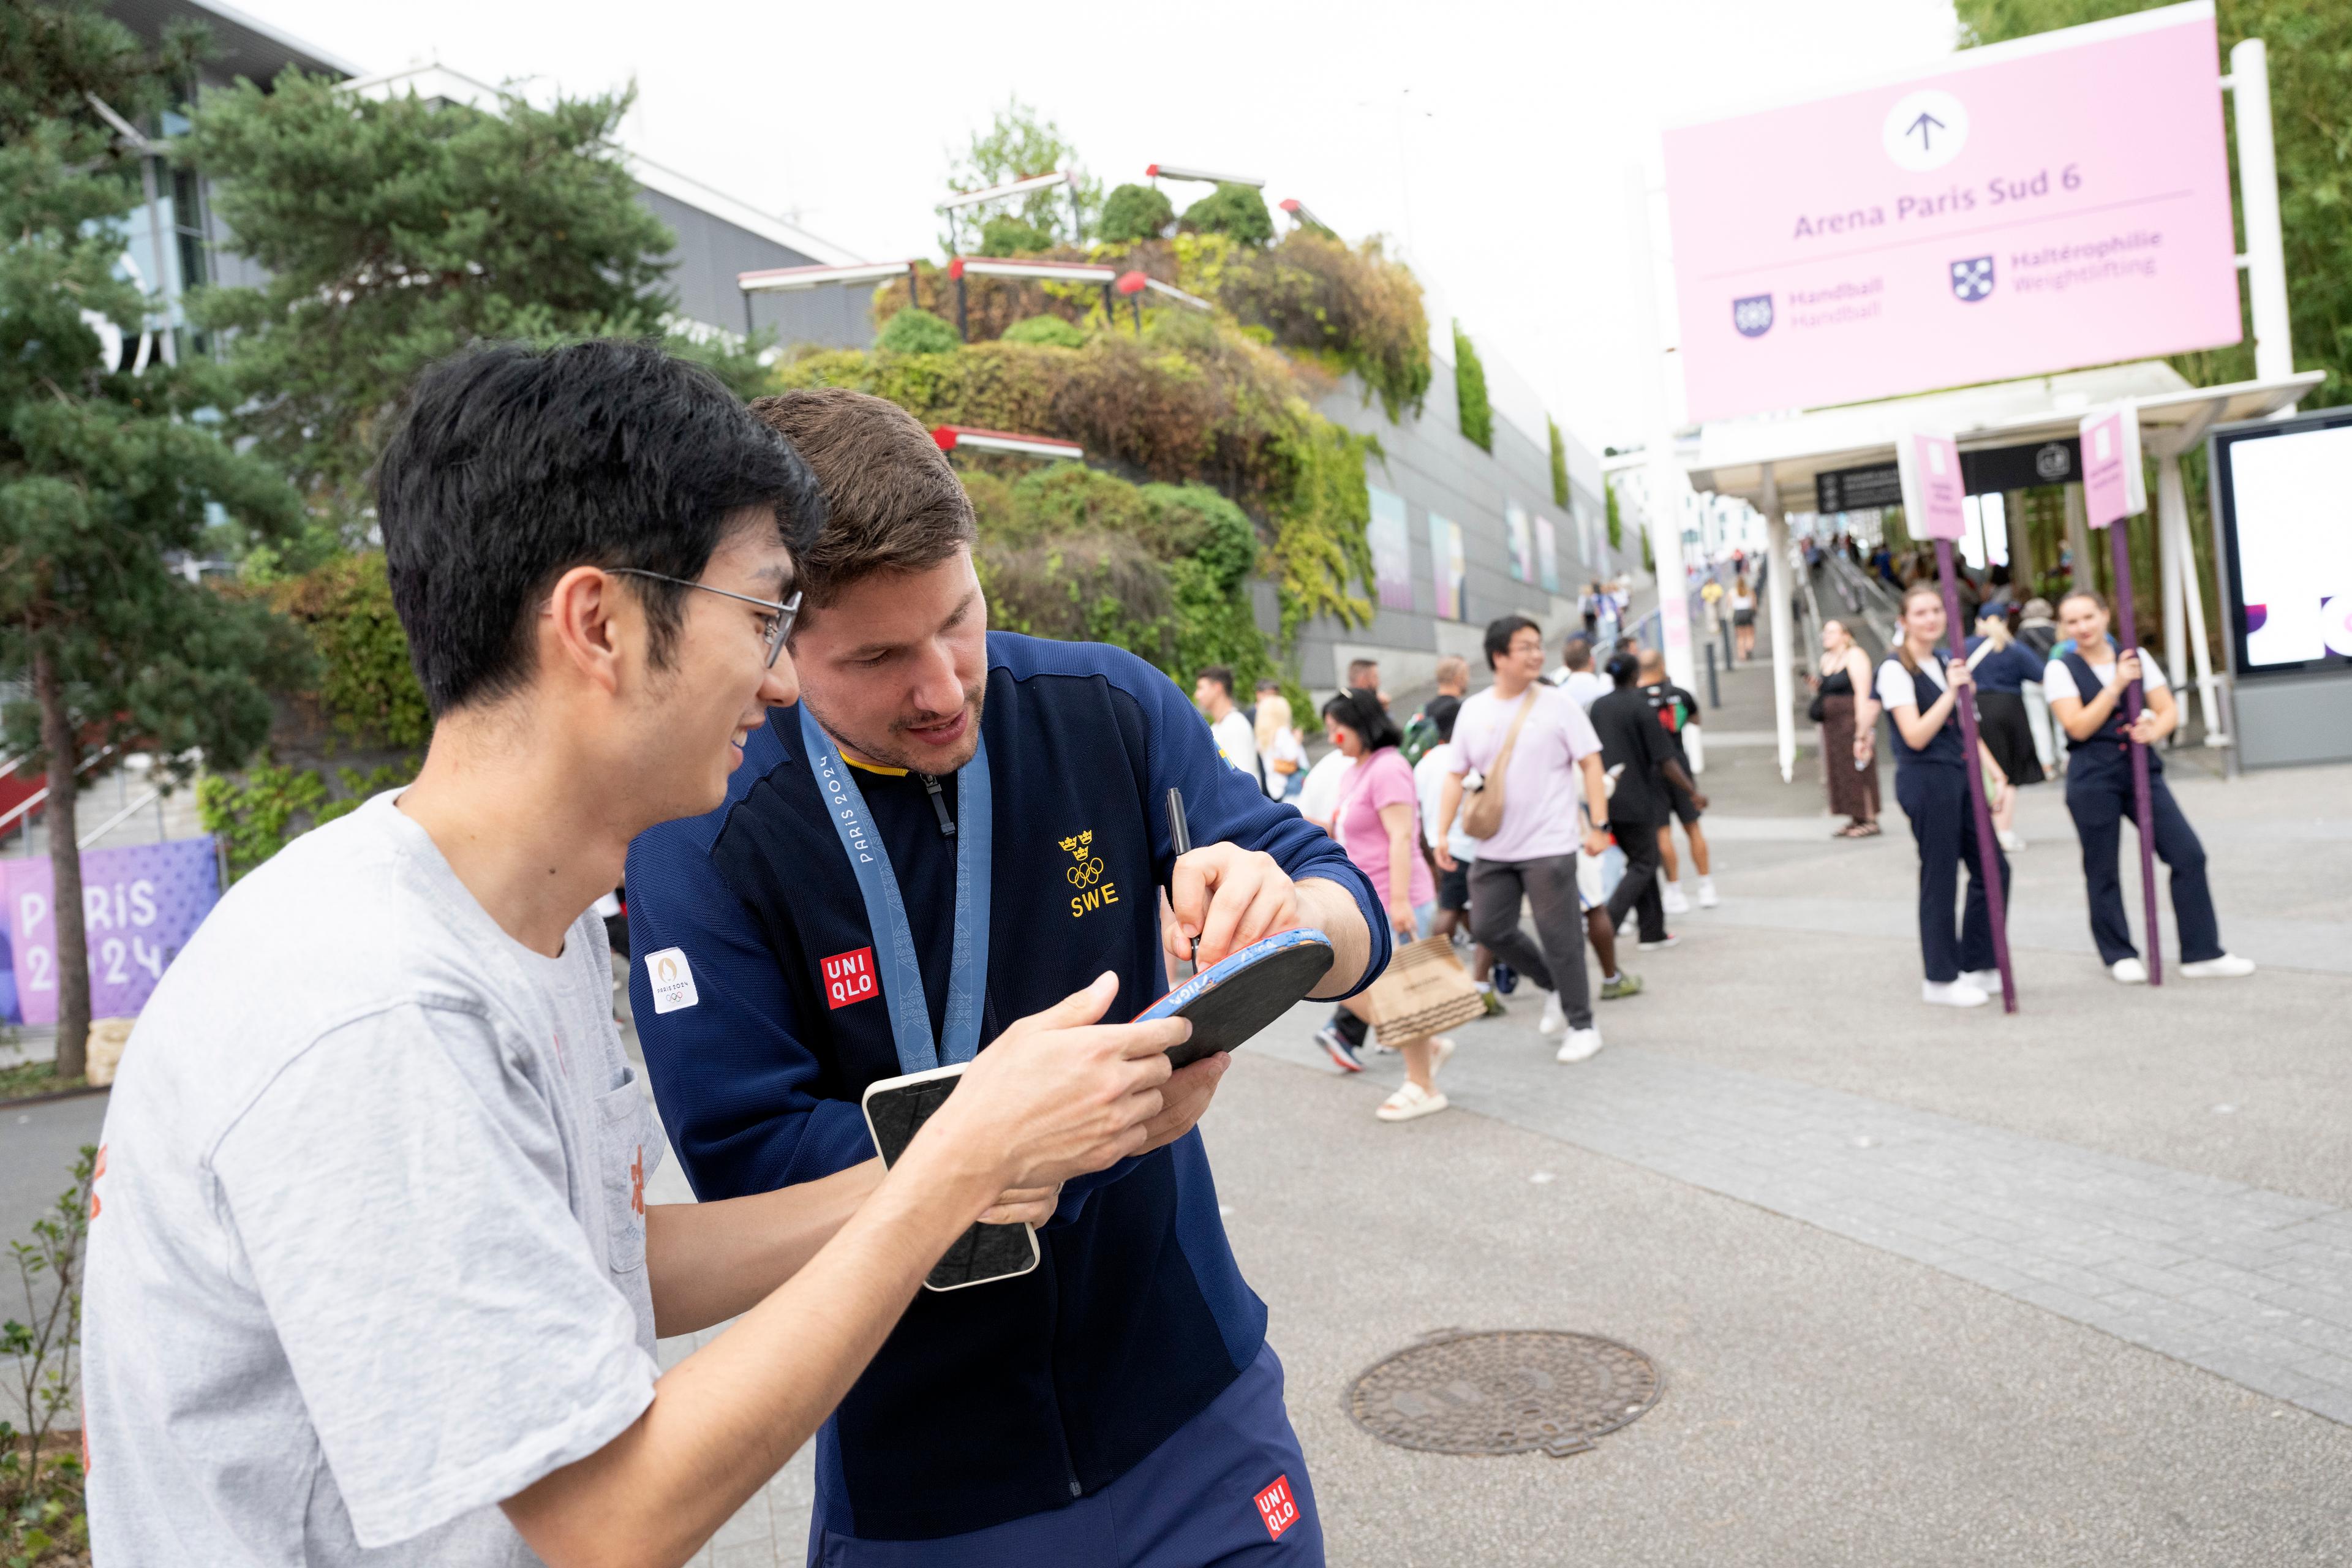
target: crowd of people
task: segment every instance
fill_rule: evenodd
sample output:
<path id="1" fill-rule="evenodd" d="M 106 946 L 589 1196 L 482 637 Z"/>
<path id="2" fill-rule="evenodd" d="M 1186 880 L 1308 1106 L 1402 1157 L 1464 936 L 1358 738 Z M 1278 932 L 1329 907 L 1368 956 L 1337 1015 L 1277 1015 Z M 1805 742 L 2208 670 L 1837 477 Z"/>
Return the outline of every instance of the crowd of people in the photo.
<path id="1" fill-rule="evenodd" d="M 1435 665 L 1435 694 L 1404 723 L 1394 718 L 1375 660 L 1357 658 L 1319 715 L 1331 749 L 1303 770 L 1304 745 L 1290 706 L 1270 681 L 1261 686 L 1254 716 L 1235 708 L 1234 674 L 1223 666 L 1199 671 L 1194 699 L 1228 761 L 1333 837 L 1386 903 L 1389 929 L 1399 942 L 1437 937 L 1467 949 L 1467 969 L 1491 1016 L 1523 984 L 1538 1003 L 1538 1032 L 1559 1037 L 1557 1060 L 1580 1063 L 1602 1047 L 1594 1005 L 1638 994 L 1644 982 L 1617 959 L 1621 930 L 1645 952 L 1677 944 L 1666 918 L 1718 903 L 1702 816 L 1708 802 L 1693 777 L 1683 733 L 1698 718 L 1696 696 L 1667 680 L 1662 657 L 1622 635 L 1600 643 L 1584 628 L 1566 636 L 1552 669 L 1541 626 L 1520 615 L 1490 623 L 1482 643 L 1487 682 L 1474 692 L 1469 661 L 1448 656 Z M 1402 1042 L 1406 1080 L 1377 1110 L 1383 1121 L 1411 1121 L 1447 1108 L 1436 1079 L 1454 1043 L 1438 1036 Z M 1372 1033 L 1355 1013 L 1339 1008 L 1316 1037 L 1341 1071 L 1361 1071 Z M 1685 893 L 1673 829 L 1681 826 L 1696 895 Z"/>

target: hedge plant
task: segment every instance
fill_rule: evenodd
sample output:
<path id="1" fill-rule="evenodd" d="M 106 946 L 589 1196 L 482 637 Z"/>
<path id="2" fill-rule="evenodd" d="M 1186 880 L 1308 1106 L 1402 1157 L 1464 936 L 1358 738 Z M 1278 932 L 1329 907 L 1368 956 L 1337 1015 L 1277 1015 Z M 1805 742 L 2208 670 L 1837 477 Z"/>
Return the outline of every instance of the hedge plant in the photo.
<path id="1" fill-rule="evenodd" d="M 887 353 L 925 355 L 949 353 L 961 345 L 955 328 L 930 311 L 912 307 L 898 311 L 886 322 L 877 339 L 877 349 Z"/>
<path id="2" fill-rule="evenodd" d="M 1105 203 L 1096 236 L 1103 243 L 1116 245 L 1159 238 L 1175 223 L 1175 212 L 1168 196 L 1155 187 L 1124 183 L 1111 191 Z"/>
<path id="3" fill-rule="evenodd" d="M 1392 420 L 1422 409 L 1433 373 L 1422 287 L 1408 268 L 1387 258 L 1377 237 L 1351 248 L 1325 231 L 1302 226 L 1264 252 L 1238 248 L 1219 258 L 1218 277 L 1205 287 L 1245 325 L 1263 326 L 1276 344 L 1318 356 L 1330 369 L 1356 373 Z"/>
<path id="4" fill-rule="evenodd" d="M 1565 508 L 1570 505 L 1570 492 L 1565 440 L 1559 426 L 1547 415 L 1552 495 L 1555 505 Z"/>
<path id="5" fill-rule="evenodd" d="M 961 474 L 980 522 L 975 563 L 990 601 L 992 626 L 1037 636 L 1104 641 L 1127 647 L 1182 682 L 1202 665 L 1224 662 L 1251 681 L 1274 670 L 1265 637 L 1255 623 L 1247 590 L 1260 554 L 1257 530 L 1235 504 L 1204 485 L 1138 484 L 1074 463 L 1058 463 L 1013 479 L 985 470 Z"/>
<path id="6" fill-rule="evenodd" d="M 432 725 L 425 698 L 415 674 L 405 637 L 393 605 L 384 553 L 371 550 L 335 557 L 304 575 L 275 584 L 269 593 L 274 605 L 307 632 L 321 660 L 318 701 L 331 728 L 346 741 L 389 749 L 421 748 L 429 740 Z"/>
<path id="7" fill-rule="evenodd" d="M 982 226 L 979 255 L 990 258 L 1008 257 L 1037 253 L 1052 248 L 1055 243 L 1054 236 L 1045 229 L 1017 216 L 999 216 L 989 218 Z"/>
<path id="8" fill-rule="evenodd" d="M 1459 428 L 1464 437 L 1490 454 L 1493 447 L 1493 415 L 1483 364 L 1469 337 L 1464 332 L 1457 319 L 1453 325 Z"/>
<path id="9" fill-rule="evenodd" d="M 1077 442 L 1095 462 L 1152 482 L 1208 485 L 1273 536 L 1267 570 L 1278 584 L 1286 647 L 1305 619 L 1328 613 L 1353 626 L 1369 618 L 1369 504 L 1361 470 L 1365 452 L 1378 449 L 1317 414 L 1309 399 L 1327 386 L 1314 371 L 1193 310 L 1153 311 L 1145 334 L 1096 333 L 1076 349 L 1010 342 L 976 342 L 950 353 L 911 355 L 833 351 L 809 354 L 777 370 L 782 386 L 845 385 L 897 402 L 927 426 L 951 423 L 1056 437 Z M 1076 581 L 1086 606 L 1132 589 L 1129 555 L 1065 543 L 1055 562 Z M 1044 557 L 1024 563 L 1043 571 Z"/>
<path id="10" fill-rule="evenodd" d="M 1259 191 L 1251 186 L 1222 183 L 1212 193 L 1190 205 L 1181 216 L 1182 226 L 1193 231 L 1225 235 L 1244 245 L 1264 246 L 1274 237 L 1273 219 Z"/>
<path id="11" fill-rule="evenodd" d="M 1041 314 L 1017 321 L 1004 331 L 1001 340 L 1006 342 L 1076 349 L 1085 346 L 1087 333 L 1057 315 Z"/>

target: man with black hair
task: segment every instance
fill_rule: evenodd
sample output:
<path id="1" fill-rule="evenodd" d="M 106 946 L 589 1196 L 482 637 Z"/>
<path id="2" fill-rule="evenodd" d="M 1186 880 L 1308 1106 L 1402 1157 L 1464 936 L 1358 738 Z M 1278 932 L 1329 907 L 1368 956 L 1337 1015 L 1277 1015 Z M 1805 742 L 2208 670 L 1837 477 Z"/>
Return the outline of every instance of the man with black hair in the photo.
<path id="1" fill-rule="evenodd" d="M 1178 686 L 1125 650 L 988 631 L 970 498 L 924 427 L 892 403 L 845 389 L 808 389 L 758 401 L 752 411 L 805 458 L 824 490 L 828 521 L 800 558 L 807 613 L 793 635 L 802 701 L 756 730 L 718 808 L 640 836 L 627 859 L 633 941 L 692 970 L 699 992 L 672 1002 L 641 968 L 632 992 L 656 1096 L 680 1161 L 703 1197 L 730 1197 L 871 1163 L 860 1098 L 872 1083 L 956 1060 L 989 1061 L 1004 1022 L 1105 971 L 1117 977 L 1116 1016 L 1131 1016 L 1164 993 L 1177 965 L 1214 963 L 1265 935 L 1304 925 L 1329 933 L 1336 959 L 1318 994 L 1337 998 L 1377 974 L 1391 951 L 1384 906 L 1335 843 L 1230 764 Z M 1040 1262 L 1027 1273 L 919 1298 L 819 1437 L 811 1554 L 829 1567 L 1321 1561 L 1321 1528 L 1259 1301 L 1232 1256 L 1197 1121 L 1229 1059 L 1219 1053 L 1175 1073 L 1139 1156 L 1065 1187 L 1036 1236 Z M 1177 855 L 1165 804 L 1181 790 L 1195 849 Z"/>
<path id="2" fill-rule="evenodd" d="M 1664 786 L 1668 782 L 1685 789 L 1701 810 L 1707 805 L 1679 761 L 1645 694 L 1636 684 L 1641 664 L 1637 656 L 1620 652 L 1606 666 L 1614 689 L 1595 702 L 1590 720 L 1601 741 L 1602 764 L 1613 781 L 1606 812 L 1611 834 L 1627 859 L 1624 874 L 1607 902 L 1612 928 L 1622 924 L 1629 910 L 1639 911 L 1639 946 L 1645 951 L 1672 947 L 1681 940 L 1666 930 L 1658 876 L 1658 829 L 1668 819 Z"/>
<path id="3" fill-rule="evenodd" d="M 1181 1025 L 1091 1027 L 1113 996 L 1103 984 L 1014 1025 L 885 1177 L 874 1163 L 735 1202 L 648 1206 L 644 1181 L 664 1147 L 612 1019 L 610 960 L 593 901 L 617 882 L 629 840 L 651 823 L 710 808 L 770 706 L 793 701 L 794 559 L 824 515 L 809 469 L 708 374 L 641 344 L 589 342 L 552 350 L 492 346 L 425 371 L 379 465 L 379 511 L 394 599 L 436 727 L 417 781 L 302 837 L 228 892 L 155 990 L 115 1085 L 96 1168 L 81 1369 L 91 1544 L 101 1563 L 278 1565 L 684 1563 L 808 1436 L 883 1341 L 935 1260 L 976 1218 L 1043 1218 L 1057 1182 L 1111 1164 L 1145 1142 Z M 734 1319 L 739 1322 L 656 1380 L 654 1342 Z M 655 1007 L 692 1004 L 695 977 L 654 955 Z"/>
<path id="4" fill-rule="evenodd" d="M 1451 770 L 1440 795 L 1436 860 L 1441 872 L 1454 863 L 1444 844 L 1464 805 L 1466 775 L 1478 773 L 1484 791 L 1501 791 L 1500 822 L 1480 840 L 1469 879 L 1472 925 L 1480 942 L 1548 994 L 1538 1032 L 1566 1035 L 1555 1058 L 1566 1064 L 1587 1059 L 1601 1047 L 1585 967 L 1583 918 L 1588 891 L 1579 878 L 1579 850 L 1596 857 L 1606 845 L 1597 826 L 1607 811 L 1598 739 L 1587 716 L 1564 691 L 1543 683 L 1544 641 L 1538 624 L 1517 614 L 1489 623 L 1483 646 L 1495 679 L 1489 689 L 1468 698 L 1455 717 Z M 1522 901 L 1531 907 L 1537 931 L 1533 941 L 1519 928 Z M 1587 816 L 1580 820 L 1580 792 Z"/>

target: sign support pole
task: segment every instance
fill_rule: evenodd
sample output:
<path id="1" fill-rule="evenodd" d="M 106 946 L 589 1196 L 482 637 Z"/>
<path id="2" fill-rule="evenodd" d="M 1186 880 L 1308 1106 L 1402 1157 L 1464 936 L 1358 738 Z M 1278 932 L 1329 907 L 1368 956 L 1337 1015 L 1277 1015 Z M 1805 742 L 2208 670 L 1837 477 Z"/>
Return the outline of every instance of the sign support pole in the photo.
<path id="1" fill-rule="evenodd" d="M 2137 409 L 2129 404 L 2084 417 L 2080 426 L 2084 458 L 2083 501 L 2091 528 L 2108 531 L 2115 578 L 2115 606 L 2120 656 L 2142 654 L 2137 633 L 2127 529 L 2115 525 L 2147 509 Z M 2161 949 L 2154 867 L 2152 803 L 2147 747 L 2136 740 L 2126 740 L 2131 767 L 2144 901 L 2148 978 L 2152 985 L 2161 984 Z M 2136 724 L 2143 710 L 2143 683 L 2137 679 L 2126 684 L 2122 700 L 2126 725 Z M 2160 507 L 2158 527 L 2168 521 Z"/>
<path id="2" fill-rule="evenodd" d="M 2146 924 L 2148 979 L 2151 985 L 2162 984 L 2161 947 L 2154 866 L 2151 786 L 2147 746 L 2135 740 L 2127 741 L 2132 772 Z M 2116 583 L 2116 603 L 2121 653 L 2139 653 L 2126 529 L 2108 526 Z M 2141 680 L 2128 682 L 2123 699 L 2127 724 L 2136 724 L 2143 710 Z"/>
<path id="3" fill-rule="evenodd" d="M 1972 695 L 1956 700 L 1967 756 L 1967 769 L 1978 850 L 1977 872 L 1984 886 L 1997 966 L 2000 974 L 2004 1012 L 2016 1013 L 2017 1002 L 2012 966 L 2005 929 L 2005 892 L 1979 753 L 1979 731 Z M 1947 616 L 1948 645 L 1953 659 L 1966 658 L 1951 540 L 1938 537 L 1935 542 L 1942 596 Z"/>
<path id="4" fill-rule="evenodd" d="M 1670 680 L 1686 689 L 1694 689 L 1697 677 L 1688 610 L 1689 584 L 1682 537 L 1682 498 L 1688 485 L 1673 447 L 1680 385 L 1663 331 L 1662 290 L 1653 232 L 1652 200 L 1646 174 L 1638 163 L 1628 168 L 1628 211 L 1633 239 L 1633 300 L 1639 338 L 1653 353 L 1656 377 L 1647 405 L 1645 530 L 1651 542 L 1660 617 L 1660 641 Z"/>
<path id="5" fill-rule="evenodd" d="M 1965 660 L 1965 647 L 1952 546 L 1965 532 L 1964 487 L 1956 439 L 1947 432 L 1915 431 L 1902 437 L 1897 454 L 1907 521 L 1915 532 L 1933 539 L 1947 622 L 1948 648 L 1953 660 Z M 2006 891 L 1979 755 L 1980 735 L 1972 696 L 1955 696 L 1966 754 L 1966 773 L 1978 852 L 1976 876 L 1984 890 L 2004 1011 L 2012 1014 L 2019 1010 L 2005 919 Z"/>

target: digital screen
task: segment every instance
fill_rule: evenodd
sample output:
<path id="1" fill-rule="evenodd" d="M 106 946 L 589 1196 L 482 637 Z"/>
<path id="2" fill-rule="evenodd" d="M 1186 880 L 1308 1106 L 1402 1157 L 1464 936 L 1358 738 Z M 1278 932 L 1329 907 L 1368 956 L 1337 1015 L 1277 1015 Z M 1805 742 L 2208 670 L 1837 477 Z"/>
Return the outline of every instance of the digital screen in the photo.
<path id="1" fill-rule="evenodd" d="M 2275 435 L 2257 428 L 2216 437 L 2231 572 L 2231 616 L 2241 672 L 2262 673 L 2316 667 L 2352 658 L 2352 498 L 2342 482 L 2352 458 L 2352 411 L 2290 424 Z"/>

